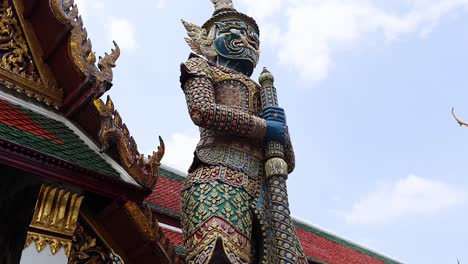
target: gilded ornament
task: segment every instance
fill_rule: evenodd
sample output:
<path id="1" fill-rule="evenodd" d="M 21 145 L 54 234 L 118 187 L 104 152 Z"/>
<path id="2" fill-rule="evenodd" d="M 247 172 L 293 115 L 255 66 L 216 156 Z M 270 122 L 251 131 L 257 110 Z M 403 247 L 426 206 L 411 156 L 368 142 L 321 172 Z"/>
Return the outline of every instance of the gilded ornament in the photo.
<path id="1" fill-rule="evenodd" d="M 96 98 L 100 96 L 107 90 L 106 85 L 112 83 L 113 77 L 112 68 L 116 67 L 116 62 L 120 55 L 120 48 L 114 40 L 113 43 L 116 49 L 112 49 L 110 54 L 106 53 L 103 57 L 99 56 L 98 64 L 96 67 L 96 56 L 92 49 L 92 44 L 84 27 L 82 18 L 79 14 L 78 6 L 74 2 L 74 0 L 49 0 L 51 8 L 58 20 L 65 24 L 69 24 L 73 27 L 71 31 L 71 40 L 69 44 L 73 60 L 78 69 L 86 76 L 94 76 L 96 80 L 95 89 L 95 96 Z"/>
<path id="2" fill-rule="evenodd" d="M 120 55 L 120 49 L 116 42 L 114 40 L 113 43 L 115 47 L 115 49 L 111 49 L 111 54 L 105 53 L 104 57 L 99 56 L 99 58 L 98 67 L 102 74 L 106 75 L 108 80 L 112 80 L 113 79 L 113 75 L 112 68 L 116 67 L 116 62 Z M 90 64 L 94 64 L 93 59 L 91 59 Z M 94 60 L 95 62 L 95 57 Z"/>
<path id="3" fill-rule="evenodd" d="M 7 87 L 43 102 L 47 105 L 52 105 L 57 108 L 61 106 L 62 92 L 58 87 L 50 70 L 40 58 L 40 49 L 35 38 L 34 33 L 24 20 L 22 12 L 22 5 L 21 1 L 15 0 L 11 1 L 5 0 L 0 0 L 0 75 L 3 83 Z"/>
<path id="4" fill-rule="evenodd" d="M 72 243 L 71 238 L 67 239 L 59 237 L 53 236 L 48 235 L 37 232 L 28 231 L 25 246 L 25 248 L 29 247 L 32 242 L 35 242 L 36 251 L 41 252 L 48 244 L 51 252 L 54 256 L 62 247 L 67 257 L 71 256 L 70 255 L 71 247 Z"/>
<path id="5" fill-rule="evenodd" d="M 41 187 L 33 217 L 31 222 L 30 227 L 67 236 L 71 236 L 76 228 L 80 207 L 84 197 L 77 194 L 66 191 L 57 187 L 43 185 Z"/>
<path id="6" fill-rule="evenodd" d="M 132 202 L 127 202 L 124 206 L 125 212 L 138 228 L 139 235 L 143 237 L 146 241 L 146 243 L 150 244 L 158 245 L 165 254 L 169 260 L 171 260 L 173 264 L 179 264 L 184 263 L 177 254 L 171 243 L 165 236 L 163 231 L 159 225 L 155 215 L 153 215 L 152 210 L 147 206 L 140 206 Z"/>
<path id="7" fill-rule="evenodd" d="M 151 189 L 155 186 L 159 173 L 159 166 L 165 152 L 165 147 L 164 142 L 160 136 L 159 139 L 160 145 L 157 151 L 145 158 L 144 155 L 139 153 L 136 142 L 131 135 L 127 127 L 123 122 L 121 117 L 117 110 L 114 108 L 114 104 L 109 96 L 107 98 L 106 105 L 101 99 L 95 99 L 94 104 L 101 117 L 101 128 L 99 134 L 99 138 L 101 142 L 102 150 L 103 153 L 111 147 L 116 147 L 120 155 L 120 161 L 124 168 L 138 183 L 147 188 Z"/>
<path id="8" fill-rule="evenodd" d="M 451 112 L 453 116 L 457 122 L 460 126 L 467 126 L 468 128 L 468 124 L 464 122 L 457 117 L 454 112 L 454 108 L 453 107 Z"/>
<path id="9" fill-rule="evenodd" d="M 0 1 L 0 55 L 1 57 L 0 68 L 9 71 L 35 83 L 41 83 L 41 81 L 38 74 L 29 51 L 27 43 L 22 33 L 21 28 L 13 11 L 13 7 L 9 5 L 7 0 Z"/>
<path id="10" fill-rule="evenodd" d="M 92 233 L 85 230 L 82 225 L 78 225 L 75 232 L 71 249 L 68 262 L 70 264 L 111 264 L 113 263 L 113 259 L 111 257 L 112 251 L 102 244 Z"/>
<path id="11" fill-rule="evenodd" d="M 33 216 L 30 225 L 30 229 L 28 232 L 25 247 L 27 247 L 34 241 L 36 248 L 39 253 L 49 244 L 51 252 L 54 256 L 63 247 L 65 252 L 68 257 L 70 253 L 72 237 L 75 231 L 77 225 L 79 212 L 84 196 L 79 195 L 54 186 L 42 185 L 38 196 Z"/>

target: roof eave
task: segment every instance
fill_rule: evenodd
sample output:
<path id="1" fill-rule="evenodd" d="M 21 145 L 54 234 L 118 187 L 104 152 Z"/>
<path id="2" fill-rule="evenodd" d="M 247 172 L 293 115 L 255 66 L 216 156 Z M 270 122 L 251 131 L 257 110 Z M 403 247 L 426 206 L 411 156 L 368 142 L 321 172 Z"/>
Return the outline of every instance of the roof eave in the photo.
<path id="1" fill-rule="evenodd" d="M 140 203 L 149 195 L 150 191 L 148 190 L 112 177 L 98 173 L 80 166 L 17 144 L 10 142 L 6 140 L 0 139 L 0 163 L 9 166 L 29 172 L 44 178 L 95 193 L 99 195 L 115 199 L 119 199 L 128 200 Z"/>

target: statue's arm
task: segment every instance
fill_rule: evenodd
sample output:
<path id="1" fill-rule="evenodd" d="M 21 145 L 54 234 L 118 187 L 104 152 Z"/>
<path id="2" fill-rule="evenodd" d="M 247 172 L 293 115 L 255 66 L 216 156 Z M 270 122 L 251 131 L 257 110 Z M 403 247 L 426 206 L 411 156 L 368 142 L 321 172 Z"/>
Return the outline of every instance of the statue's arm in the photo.
<path id="1" fill-rule="evenodd" d="M 196 126 L 215 130 L 231 135 L 243 136 L 251 138 L 263 139 L 266 132 L 266 122 L 264 119 L 237 109 L 223 105 L 216 104 L 212 81 L 207 77 L 199 76 L 190 78 L 185 82 L 184 91 L 190 116 Z"/>

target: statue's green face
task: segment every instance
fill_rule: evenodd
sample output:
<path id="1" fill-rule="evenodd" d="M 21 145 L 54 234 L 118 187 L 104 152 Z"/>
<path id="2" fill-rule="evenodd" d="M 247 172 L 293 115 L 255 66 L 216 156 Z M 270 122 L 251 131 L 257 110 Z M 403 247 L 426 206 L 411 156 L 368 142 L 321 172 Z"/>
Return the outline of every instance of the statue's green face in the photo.
<path id="1" fill-rule="evenodd" d="M 214 42 L 214 46 L 217 54 L 217 63 L 228 67 L 249 76 L 251 75 L 258 62 L 260 50 L 259 49 L 259 36 L 252 27 L 241 21 L 235 20 L 228 20 L 230 21 L 217 22 L 215 25 L 216 29 L 216 33 Z"/>

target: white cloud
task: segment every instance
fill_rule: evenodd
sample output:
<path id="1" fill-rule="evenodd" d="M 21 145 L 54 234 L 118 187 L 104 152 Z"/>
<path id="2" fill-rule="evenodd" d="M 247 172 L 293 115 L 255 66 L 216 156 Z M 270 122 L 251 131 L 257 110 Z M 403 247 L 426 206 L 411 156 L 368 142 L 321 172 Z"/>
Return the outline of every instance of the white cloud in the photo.
<path id="1" fill-rule="evenodd" d="M 165 8 L 166 6 L 166 0 L 158 0 L 156 6 L 156 8 L 161 9 Z"/>
<path id="2" fill-rule="evenodd" d="M 89 13 L 97 10 L 102 10 L 104 7 L 104 2 L 103 2 L 99 0 L 74 0 L 75 3 L 78 7 L 79 13 L 86 21 L 86 18 L 91 14 Z"/>
<path id="3" fill-rule="evenodd" d="M 262 34 L 262 41 L 277 50 L 279 62 L 285 66 L 291 67 L 307 79 L 314 80 L 321 80 L 326 78 L 333 64 L 333 56 L 336 51 L 345 48 L 356 47 L 361 44 L 369 42 L 374 38 L 382 38 L 389 42 L 399 38 L 404 34 L 416 34 L 422 37 L 426 37 L 440 21 L 444 17 L 451 14 L 468 11 L 468 0 L 399 0 L 392 2 L 402 8 L 391 10 L 387 7 L 382 7 L 377 0 L 270 0 L 252 1 L 244 0 L 240 2 L 249 7 L 249 14 L 257 18 L 262 28 L 268 29 Z M 267 36 L 273 31 L 273 37 Z"/>
<path id="4" fill-rule="evenodd" d="M 270 17 L 278 12 L 281 8 L 284 1 L 285 0 L 257 0 L 253 1 L 249 0 L 240 0 L 239 2 L 244 5 L 249 7 L 248 8 L 248 13 L 256 19 L 261 20 Z"/>
<path id="5" fill-rule="evenodd" d="M 166 147 L 166 151 L 162 163 L 166 164 L 175 168 L 181 171 L 187 171 L 192 162 L 193 158 L 193 153 L 197 144 L 199 140 L 199 136 L 197 132 L 193 132 L 189 133 L 174 133 L 169 140 L 165 143 Z"/>
<path id="6" fill-rule="evenodd" d="M 466 202 L 467 193 L 455 187 L 442 182 L 424 178 L 413 175 L 409 175 L 408 177 L 400 179 L 396 183 L 389 185 L 385 185 L 370 193 L 353 205 L 350 211 L 341 214 L 348 223 L 357 224 L 384 224 L 397 221 L 407 217 L 413 216 L 430 215 L 454 207 L 462 205 Z"/>
<path id="7" fill-rule="evenodd" d="M 118 44 L 120 48 L 128 51 L 133 52 L 136 50 L 137 46 L 134 27 L 128 19 L 122 18 L 118 18 L 110 17 L 110 36 L 111 40 L 115 40 Z"/>

